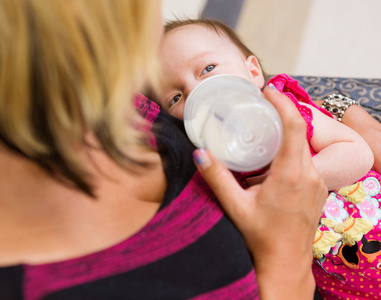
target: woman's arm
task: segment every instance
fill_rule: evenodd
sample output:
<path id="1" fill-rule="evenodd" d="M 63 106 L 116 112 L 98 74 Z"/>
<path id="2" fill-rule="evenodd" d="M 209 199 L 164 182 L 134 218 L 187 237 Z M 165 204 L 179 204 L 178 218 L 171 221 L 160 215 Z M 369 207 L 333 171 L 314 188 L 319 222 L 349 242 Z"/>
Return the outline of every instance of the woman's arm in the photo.
<path id="1" fill-rule="evenodd" d="M 329 117 L 324 114 L 317 109 L 307 104 L 302 104 L 309 107 L 313 114 L 313 135 L 311 139 L 311 146 L 317 153 L 313 158 L 314 164 L 325 182 L 329 190 L 338 189 L 353 183 L 362 177 L 372 168 L 374 160 L 373 154 L 370 148 L 364 139 L 352 129 Z"/>
<path id="2" fill-rule="evenodd" d="M 374 156 L 374 162 L 373 169 L 380 173 L 381 173 L 381 123 L 375 119 L 365 110 L 358 105 L 351 105 L 345 112 L 341 122 L 354 130 L 361 135 L 368 144 L 372 151 Z M 324 101 L 318 100 L 320 101 L 314 101 L 316 105 L 321 106 Z"/>
<path id="3" fill-rule="evenodd" d="M 267 87 L 263 93 L 280 113 L 284 129 L 284 136 L 281 148 L 272 163 L 267 177 L 262 184 L 255 185 L 244 191 L 229 171 L 219 163 L 207 151 L 195 150 L 195 161 L 199 170 L 215 193 L 224 209 L 243 235 L 248 247 L 253 255 L 261 299 L 313 299 L 315 284 L 312 272 L 312 245 L 316 229 L 327 194 L 326 186 L 316 170 L 312 161 L 306 139 L 306 128 L 305 123 L 295 106 L 287 97 L 272 89 Z"/>

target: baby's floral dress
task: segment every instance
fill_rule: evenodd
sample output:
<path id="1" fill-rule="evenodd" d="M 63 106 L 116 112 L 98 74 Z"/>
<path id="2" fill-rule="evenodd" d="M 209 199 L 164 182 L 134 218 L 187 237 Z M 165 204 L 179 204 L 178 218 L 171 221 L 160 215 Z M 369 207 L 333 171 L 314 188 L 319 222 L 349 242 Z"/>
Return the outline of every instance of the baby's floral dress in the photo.
<path id="1" fill-rule="evenodd" d="M 381 175 L 371 169 L 368 174 L 353 184 L 335 191 L 330 192 L 325 205 L 319 225 L 316 231 L 313 246 L 313 252 L 314 262 L 312 267 L 316 283 L 322 297 L 327 300 L 348 299 L 352 300 L 359 299 L 381 299 L 381 209 L 380 205 L 381 199 Z M 326 111 L 316 106 L 304 89 L 299 86 L 298 82 L 285 74 L 280 74 L 270 80 L 278 90 L 288 96 L 298 108 L 307 124 L 307 138 L 309 142 L 313 134 L 312 113 L 308 107 L 299 104 L 299 102 L 307 103 L 317 108 L 325 114 L 331 115 Z M 316 154 L 310 146 L 312 156 Z"/>

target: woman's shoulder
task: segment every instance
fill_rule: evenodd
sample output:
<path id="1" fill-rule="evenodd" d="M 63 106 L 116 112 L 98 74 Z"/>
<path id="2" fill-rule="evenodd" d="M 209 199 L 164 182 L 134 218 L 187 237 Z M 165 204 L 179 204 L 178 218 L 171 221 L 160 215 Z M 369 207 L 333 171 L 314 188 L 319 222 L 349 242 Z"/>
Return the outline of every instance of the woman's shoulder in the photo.
<path id="1" fill-rule="evenodd" d="M 67 299 L 82 297 L 100 300 L 100 295 L 122 295 L 131 299 L 149 299 L 158 295 L 165 300 L 177 295 L 181 298 L 191 298 L 202 294 L 212 298 L 227 294 L 232 298 L 238 293 L 245 298 L 254 299 L 259 295 L 251 259 L 243 239 L 235 227 L 223 213 L 218 203 L 199 173 L 196 172 L 178 195 L 161 208 L 147 224 L 132 236 L 109 248 L 77 258 L 51 263 L 32 265 L 27 264 L 0 269 L 0 278 L 6 278 L 7 285 L 1 292 L 20 293 L 30 300 L 56 296 Z"/>

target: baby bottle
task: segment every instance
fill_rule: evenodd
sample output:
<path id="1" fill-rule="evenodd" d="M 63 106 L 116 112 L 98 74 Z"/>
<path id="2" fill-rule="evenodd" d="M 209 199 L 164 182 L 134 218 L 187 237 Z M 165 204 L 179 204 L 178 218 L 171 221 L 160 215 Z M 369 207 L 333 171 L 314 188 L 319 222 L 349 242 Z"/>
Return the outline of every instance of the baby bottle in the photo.
<path id="1" fill-rule="evenodd" d="M 272 161 L 280 146 L 282 135 L 282 126 L 280 116 L 274 107 L 266 100 L 257 86 L 245 79 L 234 75 L 216 75 L 204 80 L 192 90 L 186 101 L 184 112 L 184 122 L 186 133 L 195 146 L 209 149 L 215 157 L 227 167 L 233 171 L 246 172 L 257 170 L 267 165 Z"/>

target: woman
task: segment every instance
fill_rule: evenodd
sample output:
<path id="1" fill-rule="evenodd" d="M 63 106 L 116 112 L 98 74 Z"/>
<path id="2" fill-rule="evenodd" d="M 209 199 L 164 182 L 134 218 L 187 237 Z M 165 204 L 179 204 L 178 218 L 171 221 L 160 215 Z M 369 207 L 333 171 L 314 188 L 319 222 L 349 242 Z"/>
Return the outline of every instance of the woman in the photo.
<path id="1" fill-rule="evenodd" d="M 308 297 L 313 298 L 314 284 L 310 265 L 312 258 L 311 244 L 327 191 L 312 164 L 305 138 L 305 126 L 297 111 L 278 92 L 267 89 L 264 93 L 280 112 L 285 129 L 283 146 L 274 161 L 268 177 L 263 184 L 243 191 L 228 171 L 216 162 L 207 151 L 195 150 L 194 155 L 198 172 L 191 159 L 193 149 L 182 132 L 172 125 L 177 122 L 163 112 L 144 110 L 147 121 L 141 120 L 131 101 L 146 79 L 154 84 L 156 72 L 156 51 L 161 29 L 159 1 L 119 0 L 83 0 L 71 1 L 5 0 L 0 2 L 0 124 L 0 241 L 0 275 L 1 295 L 6 299 L 109 298 L 147 299 L 198 298 L 257 298 L 259 290 L 262 299 Z M 205 178 L 229 217 L 224 214 L 200 174 Z M 154 125 L 155 138 L 146 133 Z M 276 234 L 280 238 L 273 242 L 268 238 Z M 283 202 L 288 201 L 288 211 L 284 211 Z M 255 271 L 249 254 L 254 258 Z"/>

